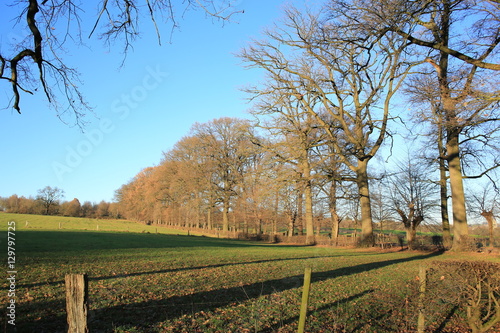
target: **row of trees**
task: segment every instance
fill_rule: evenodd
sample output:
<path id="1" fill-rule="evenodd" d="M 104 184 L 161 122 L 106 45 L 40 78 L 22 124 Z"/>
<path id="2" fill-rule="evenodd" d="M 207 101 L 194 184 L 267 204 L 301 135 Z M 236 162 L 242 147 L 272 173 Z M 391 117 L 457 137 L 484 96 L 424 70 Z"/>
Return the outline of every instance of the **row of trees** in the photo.
<path id="1" fill-rule="evenodd" d="M 283 21 L 265 32 L 264 40 L 255 40 L 238 55 L 250 67 L 265 72 L 265 83 L 246 89 L 255 105 L 252 110 L 262 131 L 260 136 L 238 134 L 247 124 L 229 119 L 195 126 L 191 136 L 180 141 L 157 168 L 147 169 L 119 191 L 120 202 L 134 203 L 126 197 L 135 190 L 135 197 L 147 195 L 146 188 L 139 185 L 155 179 L 160 191 L 151 191 L 150 207 L 141 211 L 150 218 L 151 211 L 161 215 L 162 207 L 187 211 L 196 215 L 203 211 L 210 215 L 220 203 L 224 231 L 229 228 L 229 211 L 255 212 L 256 216 L 266 211 L 285 212 L 290 198 L 296 198 L 297 213 L 288 211 L 290 221 L 304 209 L 305 228 L 309 243 L 313 241 L 314 201 L 321 189 L 328 199 L 328 210 L 333 220 L 340 220 L 336 205 L 339 198 L 351 200 L 361 225 L 361 245 L 373 245 L 374 195 L 370 188 L 374 173 L 371 162 L 402 128 L 402 120 L 413 120 L 427 141 L 425 171 L 437 170 L 440 176 L 405 180 L 408 184 L 437 183 L 445 244 L 451 246 L 451 232 L 448 214 L 448 200 L 450 195 L 454 229 L 453 248 L 462 249 L 469 246 L 467 211 L 464 179 L 478 179 L 487 175 L 495 185 L 494 170 L 500 165 L 498 138 L 499 107 L 498 72 L 500 68 L 497 45 L 500 41 L 500 5 L 499 1 L 441 0 L 437 1 L 365 0 L 330 0 L 318 10 L 287 7 Z M 394 209 L 406 224 L 416 226 L 425 218 L 424 203 L 417 203 L 414 189 L 410 189 L 410 198 Z M 174 184 L 181 189 L 182 199 L 163 192 Z M 414 165 L 419 153 L 412 149 L 409 166 Z M 188 173 L 181 171 L 186 159 L 193 165 Z M 270 186 L 272 181 L 286 183 L 284 187 Z M 423 189 L 419 197 L 429 197 L 429 189 Z M 398 170 L 413 177 L 413 170 Z M 199 166 L 212 165 L 211 173 Z M 186 146 L 193 146 L 186 157 Z M 207 218 L 207 226 L 212 225 L 211 218 Z M 262 193 L 263 188 L 275 194 Z"/>
<path id="2" fill-rule="evenodd" d="M 110 203 L 103 201 L 97 204 L 86 200 L 82 205 L 76 197 L 70 201 L 64 201 L 64 191 L 56 187 L 45 186 L 45 188 L 38 190 L 36 198 L 30 197 L 19 196 L 15 194 L 5 198 L 0 198 L 0 209 L 9 213 L 30 214 L 59 215 L 75 217 L 102 218 L 106 218 L 111 217 L 116 218 L 120 217 L 116 208 L 116 203 Z"/>
<path id="3" fill-rule="evenodd" d="M 194 125 L 189 136 L 182 138 L 165 156 L 158 166 L 146 168 L 118 190 L 116 197 L 119 213 L 127 218 L 143 222 L 185 227 L 215 229 L 225 232 L 229 231 L 285 233 L 290 236 L 305 233 L 307 242 L 314 243 L 314 237 L 321 231 L 330 233 L 333 238 L 338 237 L 340 225 L 351 228 L 361 226 L 360 198 L 357 189 L 347 168 L 330 154 L 329 140 L 323 138 L 311 121 L 306 127 L 302 142 L 309 142 L 310 148 L 303 150 L 296 132 L 291 131 L 264 138 L 262 128 L 258 131 L 249 120 L 230 118 L 220 118 L 206 123 Z M 424 158 L 417 160 L 408 155 L 397 163 L 392 169 L 373 173 L 368 182 L 371 188 L 369 195 L 373 222 L 379 230 L 392 229 L 398 225 L 406 230 L 408 243 L 414 247 L 417 229 L 424 221 L 437 222 L 439 213 L 439 185 L 431 179 L 436 175 Z M 498 208 L 498 201 L 490 187 L 470 198 L 470 212 L 477 217 Z"/>

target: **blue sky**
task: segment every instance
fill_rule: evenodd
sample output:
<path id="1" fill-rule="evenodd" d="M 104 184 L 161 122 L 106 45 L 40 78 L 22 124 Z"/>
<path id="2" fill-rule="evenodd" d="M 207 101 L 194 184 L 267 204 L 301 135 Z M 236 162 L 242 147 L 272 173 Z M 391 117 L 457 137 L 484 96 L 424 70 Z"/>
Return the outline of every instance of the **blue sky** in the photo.
<path id="1" fill-rule="evenodd" d="M 66 125 L 56 115 L 41 94 L 32 97 L 23 95 L 21 116 L 11 109 L 0 109 L 0 139 L 2 143 L 0 170 L 0 196 L 4 197 L 12 195 L 35 196 L 38 190 L 48 185 L 65 190 L 65 201 L 77 198 L 82 202 L 112 201 L 116 189 L 126 183 L 142 169 L 159 163 L 163 152 L 169 150 L 179 139 L 188 134 L 191 126 L 196 122 L 204 122 L 221 117 L 249 117 L 246 112 L 250 106 L 240 88 L 257 82 L 261 79 L 259 71 L 245 69 L 234 55 L 254 37 L 258 38 L 262 29 L 281 17 L 282 1 L 244 0 L 237 2 L 236 10 L 244 10 L 243 14 L 233 17 L 233 22 L 222 24 L 207 17 L 201 12 L 189 12 L 178 22 L 181 28 L 173 32 L 170 44 L 169 29 L 164 29 L 162 46 L 158 45 L 155 32 L 150 23 L 144 19 L 143 33 L 127 57 L 124 67 L 119 68 L 122 56 L 120 47 L 108 49 L 98 38 L 84 39 L 85 47 L 68 47 L 65 59 L 68 65 L 79 69 L 83 82 L 81 89 L 90 105 L 94 106 L 94 115 L 89 114 L 84 134 L 78 127 Z M 16 33 L 11 20 L 17 12 L 1 4 L 2 17 L 10 16 L 8 20 L 2 19 L 0 23 L 1 46 Z M 91 29 L 95 15 L 90 11 L 84 14 L 91 18 L 82 22 L 84 31 Z M 9 86 L 1 82 L 0 101 L 5 101 Z"/>

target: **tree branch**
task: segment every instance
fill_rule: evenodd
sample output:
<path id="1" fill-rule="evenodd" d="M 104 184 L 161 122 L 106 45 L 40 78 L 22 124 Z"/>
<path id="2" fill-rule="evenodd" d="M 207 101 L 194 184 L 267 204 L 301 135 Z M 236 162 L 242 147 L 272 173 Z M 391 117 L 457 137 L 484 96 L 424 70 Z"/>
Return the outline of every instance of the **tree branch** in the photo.
<path id="1" fill-rule="evenodd" d="M 475 66 L 486 69 L 496 70 L 500 70 L 500 64 L 489 63 L 482 61 L 486 56 L 482 56 L 478 59 L 473 58 L 458 51 L 450 48 L 440 43 L 434 42 L 430 42 L 419 39 L 399 29 L 393 28 L 389 29 L 395 32 L 401 36 L 405 38 L 412 43 L 417 45 L 422 46 L 443 52 L 468 63 Z M 491 50 L 488 54 L 500 43 L 500 37 L 495 39 L 495 40 L 490 47 Z"/>

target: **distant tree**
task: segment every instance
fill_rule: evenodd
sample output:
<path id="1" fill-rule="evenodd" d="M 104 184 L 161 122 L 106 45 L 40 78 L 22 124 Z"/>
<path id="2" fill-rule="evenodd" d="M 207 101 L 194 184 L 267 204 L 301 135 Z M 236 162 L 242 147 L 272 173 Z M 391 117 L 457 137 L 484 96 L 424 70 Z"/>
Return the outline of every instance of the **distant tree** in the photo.
<path id="1" fill-rule="evenodd" d="M 101 218 L 110 216 L 109 215 L 109 208 L 110 204 L 107 202 L 103 200 L 97 205 L 96 214 L 96 216 Z"/>
<path id="2" fill-rule="evenodd" d="M 215 188 L 212 182 L 213 178 L 212 171 L 212 161 L 210 156 L 205 148 L 205 144 L 201 138 L 194 135 L 181 138 L 172 149 L 164 154 L 163 171 L 161 177 L 169 183 L 170 197 L 174 196 L 179 200 L 191 206 L 189 214 L 195 215 L 188 219 L 188 226 L 193 225 L 198 226 L 204 218 L 206 220 L 205 227 L 212 230 L 213 222 L 212 212 L 215 206 Z M 176 172 L 175 177 L 172 177 L 172 167 L 175 165 Z M 171 165 L 170 169 L 167 165 Z"/>
<path id="3" fill-rule="evenodd" d="M 0 206 L 4 210 L 9 213 L 30 214 L 39 214 L 43 213 L 42 208 L 39 202 L 31 197 L 26 198 L 15 194 L 7 198 L 2 198 Z"/>
<path id="4" fill-rule="evenodd" d="M 20 208 L 20 199 L 18 195 L 16 194 L 14 194 L 4 199 L 4 207 L 7 212 L 12 213 L 18 213 Z"/>
<path id="5" fill-rule="evenodd" d="M 109 205 L 109 213 L 111 218 L 117 219 L 121 218 L 120 210 L 119 205 L 119 203 L 115 202 L 111 202 Z"/>
<path id="6" fill-rule="evenodd" d="M 64 197 L 64 191 L 56 187 L 53 188 L 47 185 L 45 188 L 38 190 L 37 200 L 41 203 L 44 208 L 44 215 L 50 215 L 50 210 L 59 205 L 59 200 Z"/>
<path id="7" fill-rule="evenodd" d="M 81 213 L 81 206 L 80 201 L 76 198 L 73 199 L 73 200 L 69 202 L 65 202 L 62 206 L 63 215 L 68 216 L 76 217 L 80 217 Z"/>
<path id="8" fill-rule="evenodd" d="M 95 211 L 93 205 L 90 201 L 85 201 L 81 206 L 81 216 L 83 217 L 87 217 L 91 218 L 95 216 Z"/>
<path id="9" fill-rule="evenodd" d="M 279 86 L 281 82 L 269 82 L 269 86 L 259 91 L 249 90 L 249 92 L 260 97 L 259 101 L 251 111 L 254 116 L 266 119 L 257 122 L 257 126 L 263 129 L 271 140 L 253 140 L 263 149 L 274 155 L 283 162 L 290 164 L 296 169 L 296 177 L 298 196 L 305 201 L 305 216 L 306 244 L 314 244 L 313 205 L 313 188 L 314 166 L 312 154 L 312 150 L 320 144 L 324 135 L 318 130 L 319 124 L 296 97 L 290 94 L 283 94 Z M 301 96 L 312 109 L 316 99 L 314 95 L 308 94 Z M 299 205 L 298 219 L 302 220 L 302 204 Z M 302 233 L 303 228 L 301 225 L 298 233 Z"/>
<path id="10" fill-rule="evenodd" d="M 120 201 L 124 216 L 127 218 L 146 223 L 153 223 L 153 214 L 155 201 L 154 196 L 154 181 L 152 177 L 156 169 L 152 167 L 147 167 L 140 171 L 131 181 L 120 188 L 118 192 L 118 197 Z M 95 206 L 95 215 L 100 217 L 99 206 Z M 103 204 L 101 208 L 105 208 L 105 204 Z"/>
<path id="11" fill-rule="evenodd" d="M 429 180 L 429 173 L 425 163 L 420 163 L 415 159 L 408 157 L 404 160 L 399 162 L 394 173 L 389 176 L 387 181 L 390 192 L 390 202 L 392 206 L 392 211 L 396 213 L 405 228 L 408 245 L 410 249 L 416 249 L 416 233 L 417 229 L 425 219 L 429 219 L 433 208 L 437 206 L 436 201 L 437 185 Z"/>
<path id="12" fill-rule="evenodd" d="M 98 4 L 94 22 L 84 22 L 81 15 L 84 10 L 81 3 L 70 0 L 53 0 L 49 1 L 29 0 L 27 1 L 12 1 L 12 10 L 18 10 L 18 17 L 4 17 L 5 22 L 13 22 L 17 33 L 26 35 L 18 39 L 15 45 L 6 45 L 7 35 L 0 39 L 0 78 L 10 85 L 12 107 L 20 113 L 21 93 L 33 94 L 39 89 L 44 93 L 50 104 L 61 117 L 65 113 L 72 113 L 78 124 L 86 111 L 90 109 L 78 87 L 79 81 L 79 74 L 77 70 L 68 66 L 64 61 L 64 50 L 71 41 L 78 45 L 83 43 L 82 33 L 85 29 L 90 31 L 89 37 L 97 33 L 109 45 L 117 41 L 123 42 L 123 51 L 124 57 L 139 35 L 142 17 L 149 17 L 156 31 L 160 43 L 160 28 L 157 23 L 166 23 L 172 30 L 178 27 L 179 11 L 184 12 L 188 9 L 200 9 L 212 17 L 226 21 L 235 13 L 232 0 L 213 1 L 209 0 L 191 0 L 174 3 L 174 1 L 151 0 L 144 3 L 134 0 L 103 1 Z M 63 96 L 62 101 L 58 99 L 59 94 Z M 178 9 L 177 4 L 185 7 Z"/>
<path id="13" fill-rule="evenodd" d="M 418 133 L 419 137 L 424 137 L 423 162 L 432 168 L 434 164 L 437 165 L 439 172 L 440 204 L 443 241 L 444 248 L 449 249 L 452 247 L 452 239 L 448 208 L 448 169 L 446 159 L 446 127 L 440 101 L 439 93 L 436 80 L 428 75 L 422 74 L 414 77 L 405 84 L 405 95 L 411 96 L 409 101 L 413 108 L 413 111 L 410 116 L 414 123 L 418 126 L 424 126 L 424 133 Z"/>
<path id="14" fill-rule="evenodd" d="M 494 187 L 491 182 L 487 182 L 485 186 L 481 187 L 475 186 L 476 190 L 472 189 L 468 202 L 471 212 L 483 217 L 486 221 L 488 226 L 489 243 L 492 248 L 495 244 L 494 235 L 494 229 L 498 227 L 496 218 L 498 218 L 500 214 L 500 196 L 499 189 Z"/>
<path id="15" fill-rule="evenodd" d="M 229 231 L 229 215 L 232 199 L 238 195 L 238 189 L 242 184 L 244 175 L 248 169 L 248 163 L 254 154 L 254 150 L 250 133 L 251 129 L 248 121 L 240 119 L 225 117 L 201 124 L 195 124 L 192 129 L 193 135 L 199 138 L 201 142 L 201 146 L 211 161 L 209 172 L 212 178 L 212 183 L 215 189 L 216 199 L 222 206 L 222 231 L 225 232 Z"/>
<path id="16" fill-rule="evenodd" d="M 242 185 L 238 196 L 237 205 L 240 217 L 243 222 L 243 226 L 244 232 L 248 233 L 253 221 L 256 232 L 263 233 L 267 221 L 272 233 L 277 233 L 276 200 L 276 161 L 274 157 L 266 151 L 257 149 L 248 162 L 248 168 L 244 175 Z"/>
<path id="17" fill-rule="evenodd" d="M 393 215 L 389 191 L 390 187 L 388 186 L 386 182 L 380 181 L 385 175 L 380 175 L 375 178 L 370 183 L 372 191 L 372 207 L 373 217 L 374 221 L 378 223 L 381 232 L 385 230 L 387 222 L 391 221 L 394 217 Z"/>

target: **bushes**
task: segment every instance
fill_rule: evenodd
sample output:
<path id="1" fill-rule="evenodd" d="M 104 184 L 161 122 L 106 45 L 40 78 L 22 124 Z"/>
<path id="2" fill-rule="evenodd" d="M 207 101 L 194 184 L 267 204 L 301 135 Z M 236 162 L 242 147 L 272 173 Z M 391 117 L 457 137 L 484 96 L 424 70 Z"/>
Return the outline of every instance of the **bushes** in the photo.
<path id="1" fill-rule="evenodd" d="M 436 323 L 449 321 L 456 314 L 464 318 L 473 333 L 482 333 L 500 325 L 500 263 L 477 261 L 446 261 L 444 262 L 433 262 L 432 266 L 427 272 L 427 285 L 425 299 L 425 306 L 426 322 Z"/>

